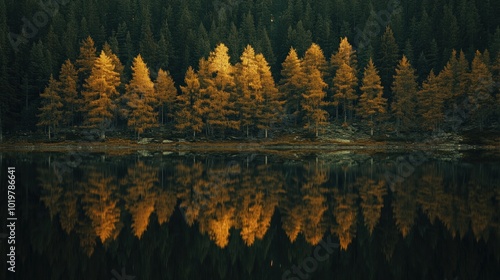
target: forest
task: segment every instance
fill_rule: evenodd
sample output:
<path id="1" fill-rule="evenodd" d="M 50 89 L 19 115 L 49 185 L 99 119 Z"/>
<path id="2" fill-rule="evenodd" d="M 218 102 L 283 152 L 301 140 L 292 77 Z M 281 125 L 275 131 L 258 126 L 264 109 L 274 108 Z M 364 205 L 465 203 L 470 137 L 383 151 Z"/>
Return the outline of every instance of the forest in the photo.
<path id="1" fill-rule="evenodd" d="M 93 128 L 99 131 L 98 138 L 104 139 L 110 129 L 130 132 L 129 137 L 136 139 L 158 130 L 183 138 L 223 139 L 229 136 L 244 138 L 273 138 L 275 131 L 292 131 L 318 138 L 328 126 L 359 127 L 369 135 L 390 134 L 452 132 L 474 131 L 478 134 L 500 130 L 500 21 L 500 1 L 452 0 L 422 1 L 407 0 L 334 1 L 277 0 L 216 0 L 122 1 L 76 0 L 24 1 L 0 0 L 0 68 L 0 136 L 36 132 L 61 139 L 68 130 Z"/>

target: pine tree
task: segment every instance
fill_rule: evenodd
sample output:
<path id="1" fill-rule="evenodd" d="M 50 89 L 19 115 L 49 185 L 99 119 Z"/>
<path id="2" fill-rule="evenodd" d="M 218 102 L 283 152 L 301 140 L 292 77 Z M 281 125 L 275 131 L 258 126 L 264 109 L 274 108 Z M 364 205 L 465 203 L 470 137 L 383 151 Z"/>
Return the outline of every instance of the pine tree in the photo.
<path id="1" fill-rule="evenodd" d="M 400 126 L 411 128 L 415 118 L 415 114 L 417 90 L 417 85 L 415 71 L 404 54 L 396 69 L 396 73 L 394 76 L 394 81 L 392 86 L 393 98 L 391 109 L 396 118 L 396 130 L 399 134 Z"/>
<path id="2" fill-rule="evenodd" d="M 236 66 L 236 73 L 235 77 L 238 94 L 236 105 L 240 113 L 241 126 L 246 129 L 246 136 L 249 137 L 249 128 L 255 126 L 256 124 L 255 114 L 257 109 L 257 105 L 260 100 L 262 100 L 262 86 L 260 77 L 258 71 L 258 66 L 255 57 L 255 52 L 252 46 L 248 45 L 243 52 L 240 58 L 240 62 Z"/>
<path id="3" fill-rule="evenodd" d="M 341 99 L 343 99 L 342 95 L 345 95 L 347 89 L 348 93 L 345 97 L 350 97 L 343 103 L 344 107 L 344 123 L 346 123 L 347 111 L 347 105 L 355 98 L 350 88 L 354 89 L 357 84 L 357 56 L 356 52 L 348 41 L 347 36 L 341 39 L 337 52 L 330 57 L 330 69 L 328 79 L 332 82 L 331 87 L 333 91 L 333 100 L 332 105 L 335 106 L 336 116 L 337 120 L 339 117 L 339 107 Z M 340 67 L 344 67 L 343 72 L 344 73 L 339 73 Z M 336 79 L 343 83 L 342 85 L 337 85 Z M 343 88 L 342 92 L 338 92 L 340 88 Z"/>
<path id="4" fill-rule="evenodd" d="M 358 97 L 356 94 L 355 88 L 357 85 L 357 79 L 355 71 L 351 66 L 344 62 L 336 72 L 334 79 L 333 77 L 334 93 L 334 100 L 335 104 L 342 104 L 343 109 L 344 113 L 344 124 L 347 124 L 347 114 L 348 110 L 352 108 L 352 102 L 356 100 Z"/>
<path id="5" fill-rule="evenodd" d="M 48 133 L 49 141 L 51 138 L 51 134 L 61 123 L 63 119 L 63 113 L 62 109 L 63 105 L 61 96 L 59 94 L 60 87 L 60 83 L 56 80 L 55 80 L 51 74 L 48 85 L 40 96 L 42 99 L 42 105 L 39 110 L 40 110 L 38 126 L 46 126 L 48 129 Z"/>
<path id="6" fill-rule="evenodd" d="M 273 125 L 275 123 L 279 122 L 282 117 L 284 101 L 274 82 L 271 72 L 270 67 L 263 54 L 257 54 L 255 58 L 259 73 L 262 93 L 261 92 L 262 100 L 259 100 L 256 119 L 258 129 L 263 129 L 265 132 L 265 138 L 268 138 L 268 131 Z"/>
<path id="7" fill-rule="evenodd" d="M 85 89 L 82 93 L 84 97 L 85 105 L 84 112 L 86 113 L 86 117 L 85 121 L 88 126 L 98 128 L 100 131 L 100 138 L 105 140 L 105 131 L 107 127 L 111 122 L 116 107 L 115 102 L 116 97 L 119 95 L 117 88 L 120 83 L 118 73 L 114 70 L 114 66 L 110 58 L 102 51 L 100 55 L 96 60 L 93 67 L 89 78 L 86 80 Z"/>
<path id="8" fill-rule="evenodd" d="M 301 107 L 300 106 L 300 102 L 302 98 L 302 94 L 306 91 L 305 90 L 307 79 L 305 72 L 303 68 L 302 61 L 298 57 L 297 53 L 294 48 L 291 48 L 285 60 L 282 64 L 281 76 L 282 76 L 279 89 L 285 96 L 287 102 L 285 106 L 285 112 L 288 114 L 292 114 L 295 118 L 295 125 L 300 118 Z"/>
<path id="9" fill-rule="evenodd" d="M 472 64 L 470 76 L 470 89 L 468 93 L 469 101 L 472 109 L 471 111 L 474 120 L 478 122 L 481 131 L 482 131 L 485 120 L 491 112 L 494 100 L 492 94 L 494 84 L 492 75 L 488 67 L 484 62 L 482 55 L 479 51 L 476 51 Z"/>
<path id="10" fill-rule="evenodd" d="M 94 66 L 94 63 L 97 58 L 96 53 L 96 48 L 94 45 L 94 41 L 89 35 L 86 39 L 81 42 L 79 55 L 76 61 L 76 65 L 78 68 L 78 72 L 80 75 L 80 81 L 85 81 L 89 77 Z"/>
<path id="11" fill-rule="evenodd" d="M 177 90 L 174 82 L 169 72 L 162 69 L 159 69 L 157 78 L 155 84 L 156 95 L 158 99 L 159 103 L 155 108 L 161 112 L 161 123 L 164 124 L 165 122 L 165 108 L 167 111 L 167 117 L 174 118 L 174 107 L 177 95 Z"/>
<path id="12" fill-rule="evenodd" d="M 327 104 L 324 100 L 326 96 L 325 90 L 328 86 L 323 80 L 321 73 L 319 69 L 313 68 L 309 74 L 308 72 L 308 85 L 303 97 L 302 107 L 305 113 L 305 116 L 307 121 L 304 127 L 314 131 L 317 138 L 319 135 L 319 129 L 327 123 L 328 115 L 327 111 L 323 109 Z"/>
<path id="13" fill-rule="evenodd" d="M 203 118 L 202 120 L 203 111 L 200 106 L 202 101 L 201 98 L 201 91 L 199 78 L 191 66 L 189 67 L 186 73 L 184 81 L 186 86 L 181 86 L 181 94 L 177 96 L 177 110 L 175 111 L 176 121 L 176 129 L 182 132 L 187 131 L 192 131 L 194 140 L 197 132 L 201 132 L 203 127 Z"/>
<path id="14" fill-rule="evenodd" d="M 323 77 L 326 75 L 326 71 L 327 63 L 324 55 L 322 50 L 320 46 L 314 43 L 307 49 L 307 50 L 304 56 L 303 63 L 306 72 L 312 72 L 314 68 L 315 69 L 318 69 Z"/>
<path id="15" fill-rule="evenodd" d="M 148 67 L 143 60 L 140 54 L 134 58 L 132 69 L 132 78 L 126 86 L 126 97 L 128 109 L 127 115 L 128 119 L 127 125 L 135 130 L 138 138 L 146 130 L 157 126 L 157 114 L 154 109 L 158 102 L 158 98 L 155 94 L 154 84 L 151 80 Z"/>
<path id="16" fill-rule="evenodd" d="M 302 95 L 303 100 L 301 102 L 307 122 L 305 123 L 305 127 L 315 132 L 316 136 L 319 136 L 319 129 L 327 123 L 328 113 L 324 108 L 327 104 L 325 100 L 326 94 L 326 90 L 329 85 L 324 82 L 324 77 L 326 73 L 326 60 L 320 47 L 316 44 L 312 44 L 307 50 L 304 56 L 303 62 L 303 66 L 307 79 L 304 93 Z"/>
<path id="17" fill-rule="evenodd" d="M 207 66 L 209 75 L 208 77 L 203 77 L 207 87 L 204 89 L 209 98 L 209 102 L 206 115 L 207 119 L 207 123 L 209 126 L 209 130 L 219 129 L 224 135 L 225 129 L 240 129 L 240 122 L 236 119 L 237 113 L 235 109 L 235 95 L 233 97 L 235 84 L 234 79 L 234 67 L 230 62 L 230 57 L 228 53 L 228 48 L 223 44 L 219 44 L 214 51 L 210 53 Z"/>
<path id="18" fill-rule="evenodd" d="M 419 114 L 422 118 L 422 128 L 430 130 L 439 130 L 440 126 L 444 120 L 444 108 L 445 96 L 440 89 L 439 79 L 435 75 L 432 69 L 429 75 L 422 85 L 422 89 L 418 93 L 418 110 Z"/>
<path id="19" fill-rule="evenodd" d="M 365 69 L 361 88 L 362 94 L 361 94 L 358 105 L 358 113 L 363 119 L 367 119 L 370 130 L 370 135 L 373 136 L 374 128 L 377 122 L 381 120 L 383 116 L 387 113 L 387 99 L 383 98 L 383 89 L 380 77 L 371 57 Z"/>
<path id="20" fill-rule="evenodd" d="M 78 109 L 83 103 L 78 93 L 77 88 L 78 78 L 78 74 L 76 69 L 68 58 L 61 67 L 59 78 L 61 84 L 60 88 L 62 100 L 64 107 L 63 121 L 65 125 L 70 125 L 74 124 L 76 116 Z"/>

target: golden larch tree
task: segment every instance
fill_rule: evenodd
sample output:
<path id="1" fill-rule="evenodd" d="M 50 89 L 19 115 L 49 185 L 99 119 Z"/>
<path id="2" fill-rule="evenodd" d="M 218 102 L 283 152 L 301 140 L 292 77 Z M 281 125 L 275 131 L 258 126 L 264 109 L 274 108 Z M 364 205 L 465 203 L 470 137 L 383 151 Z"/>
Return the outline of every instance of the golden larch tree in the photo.
<path id="1" fill-rule="evenodd" d="M 126 93 L 125 98 L 127 101 L 128 110 L 127 115 L 128 120 L 127 124 L 136 131 L 138 139 L 141 133 L 148 129 L 158 126 L 157 119 L 157 113 L 154 109 L 158 103 L 158 99 L 155 93 L 154 83 L 151 80 L 147 66 L 140 54 L 135 57 L 132 66 L 132 78 L 126 86 Z"/>
<path id="2" fill-rule="evenodd" d="M 240 62 L 236 66 L 236 73 L 235 77 L 237 93 L 238 94 L 236 102 L 236 106 L 240 113 L 241 126 L 246 129 L 246 136 L 249 137 L 249 128 L 255 126 L 256 122 L 256 115 L 258 103 L 262 101 L 262 85 L 259 73 L 259 67 L 257 64 L 255 56 L 255 52 L 252 46 L 248 45 L 243 52 L 240 58 Z"/>
<path id="3" fill-rule="evenodd" d="M 295 118 L 295 124 L 300 119 L 301 107 L 300 101 L 302 100 L 302 95 L 305 91 L 307 80 L 306 74 L 303 68 L 302 62 L 299 58 L 295 49 L 291 48 L 285 60 L 282 64 L 281 77 L 279 89 L 285 97 L 286 101 L 285 108 L 285 112 L 294 116 Z"/>
<path id="4" fill-rule="evenodd" d="M 175 113 L 176 122 L 175 128 L 181 132 L 188 131 L 193 133 L 193 139 L 196 138 L 196 133 L 201 132 L 203 127 L 203 118 L 202 120 L 203 111 L 200 105 L 201 101 L 201 91 L 199 77 L 192 67 L 189 67 L 186 73 L 184 81 L 186 86 L 181 86 L 181 94 L 176 97 L 177 109 Z"/>
<path id="5" fill-rule="evenodd" d="M 48 133 L 49 141 L 51 138 L 51 134 L 61 123 L 63 119 L 63 113 L 62 108 L 63 106 L 62 99 L 59 92 L 60 88 L 60 83 L 50 75 L 49 83 L 42 94 L 40 94 L 40 98 L 42 99 L 41 104 L 40 110 L 38 126 L 44 126 L 48 128 Z"/>
<path id="6" fill-rule="evenodd" d="M 159 101 L 158 105 L 156 107 L 161 113 L 161 123 L 164 124 L 165 122 L 165 109 L 167 112 L 166 119 L 174 117 L 174 111 L 177 94 L 177 90 L 174 82 L 169 72 L 164 70 L 160 68 L 158 74 L 155 84 L 156 95 Z"/>
<path id="7" fill-rule="evenodd" d="M 371 57 L 365 69 L 361 87 L 360 88 L 362 93 L 359 100 L 357 111 L 359 116 L 363 119 L 368 121 L 368 125 L 370 128 L 370 135 L 373 136 L 375 124 L 380 121 L 387 112 L 387 99 L 383 97 L 383 87 L 381 84 L 381 79 Z"/>
<path id="8" fill-rule="evenodd" d="M 429 75 L 426 80 L 422 83 L 422 87 L 418 94 L 418 110 L 419 114 L 422 118 L 422 128 L 429 130 L 438 130 L 440 125 L 444 122 L 444 107 L 445 97 L 444 92 L 440 90 L 439 81 L 438 76 L 437 78 L 432 69 Z"/>
<path id="9" fill-rule="evenodd" d="M 98 59 L 96 60 L 90 76 L 87 80 L 85 85 L 85 89 L 82 93 L 85 103 L 85 109 L 86 117 L 85 121 L 88 126 L 98 128 L 100 131 L 100 138 L 105 139 L 105 131 L 113 118 L 116 106 L 115 101 L 119 94 L 116 88 L 120 85 L 119 74 L 114 70 L 114 66 L 110 58 L 102 51 Z"/>
<path id="10" fill-rule="evenodd" d="M 394 76 L 394 81 L 392 87 L 393 97 L 393 101 L 391 105 L 391 109 L 396 118 L 396 130 L 398 133 L 401 126 L 408 128 L 411 128 L 414 123 L 416 112 L 417 83 L 416 78 L 415 71 L 404 54 L 396 69 L 396 73 Z"/>
<path id="11" fill-rule="evenodd" d="M 211 132 L 217 129 L 224 134 L 226 129 L 240 129 L 240 123 L 237 119 L 238 112 L 235 108 L 235 103 L 236 95 L 234 89 L 235 85 L 234 76 L 234 67 L 230 62 L 230 57 L 228 53 L 228 48 L 222 43 L 216 47 L 214 51 L 210 53 L 207 63 L 207 68 L 208 76 L 202 76 L 206 85 L 204 91 L 208 98 L 208 102 L 206 112 L 206 121 Z"/>
<path id="12" fill-rule="evenodd" d="M 468 92 L 468 96 L 471 107 L 471 111 L 473 119 L 478 122 L 481 131 L 482 131 L 484 122 L 493 109 L 494 100 L 492 95 L 494 82 L 493 81 L 493 77 L 488 67 L 484 61 L 483 56 L 485 56 L 478 51 L 476 51 L 472 64 L 470 76 L 470 89 Z"/>
<path id="13" fill-rule="evenodd" d="M 63 121 L 65 125 L 70 125 L 74 124 L 76 115 L 78 108 L 82 105 L 82 101 L 81 97 L 78 92 L 77 88 L 78 78 L 78 74 L 76 69 L 68 58 L 61 67 L 59 76 L 60 84 L 60 91 L 62 99 L 62 102 L 64 106 Z"/>
<path id="14" fill-rule="evenodd" d="M 282 118 L 284 101 L 274 82 L 269 65 L 265 58 L 262 54 L 257 54 L 255 58 L 258 68 L 261 86 L 261 95 L 262 99 L 259 100 L 257 107 L 256 120 L 258 129 L 263 129 L 265 132 L 265 138 L 268 138 L 268 131 L 272 126 L 275 123 L 279 122 Z"/>

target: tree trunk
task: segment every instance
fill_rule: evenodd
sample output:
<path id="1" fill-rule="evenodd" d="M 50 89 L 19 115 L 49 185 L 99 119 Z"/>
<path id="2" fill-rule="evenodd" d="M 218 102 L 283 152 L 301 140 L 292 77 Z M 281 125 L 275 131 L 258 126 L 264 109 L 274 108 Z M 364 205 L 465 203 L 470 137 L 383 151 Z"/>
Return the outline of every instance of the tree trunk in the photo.
<path id="1" fill-rule="evenodd" d="M 268 130 L 266 127 L 265 132 L 265 137 L 267 140 L 268 136 Z"/>
<path id="2" fill-rule="evenodd" d="M 347 109 L 346 102 L 344 102 L 344 107 L 343 105 L 344 109 L 344 123 L 347 123 Z"/>
<path id="3" fill-rule="evenodd" d="M 373 130 L 374 125 L 373 120 L 373 116 L 374 115 L 370 116 L 371 120 L 371 125 L 370 123 L 371 129 L 371 134 L 369 135 L 373 136 L 373 132 L 374 128 Z"/>
<path id="4" fill-rule="evenodd" d="M 48 129 L 48 135 L 50 141 L 51 139 L 51 128 L 49 124 Z"/>
<path id="5" fill-rule="evenodd" d="M 0 110 L 0 143 L 4 142 L 3 141 L 3 128 L 2 117 L 2 113 Z"/>

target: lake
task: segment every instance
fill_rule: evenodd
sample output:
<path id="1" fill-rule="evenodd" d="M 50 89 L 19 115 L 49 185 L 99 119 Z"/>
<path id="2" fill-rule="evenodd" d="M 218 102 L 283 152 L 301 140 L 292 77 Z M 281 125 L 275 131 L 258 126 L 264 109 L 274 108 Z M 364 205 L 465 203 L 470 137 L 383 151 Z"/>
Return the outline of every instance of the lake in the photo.
<path id="1" fill-rule="evenodd" d="M 62 153 L 1 153 L 1 173 L 2 205 L 6 205 L 8 167 L 15 167 L 16 255 L 16 279 L 341 279 L 497 279 L 500 272 L 500 156 L 498 152 L 464 151 L 349 151 L 242 153 L 237 154 L 139 151 L 126 154 L 114 153 L 88 153 L 79 151 Z M 6 252 L 9 248 L 3 234 L 0 251 Z M 2 270 L 7 271 L 6 254 L 2 254 Z M 7 210 L 2 208 L 2 220 L 7 221 Z"/>

